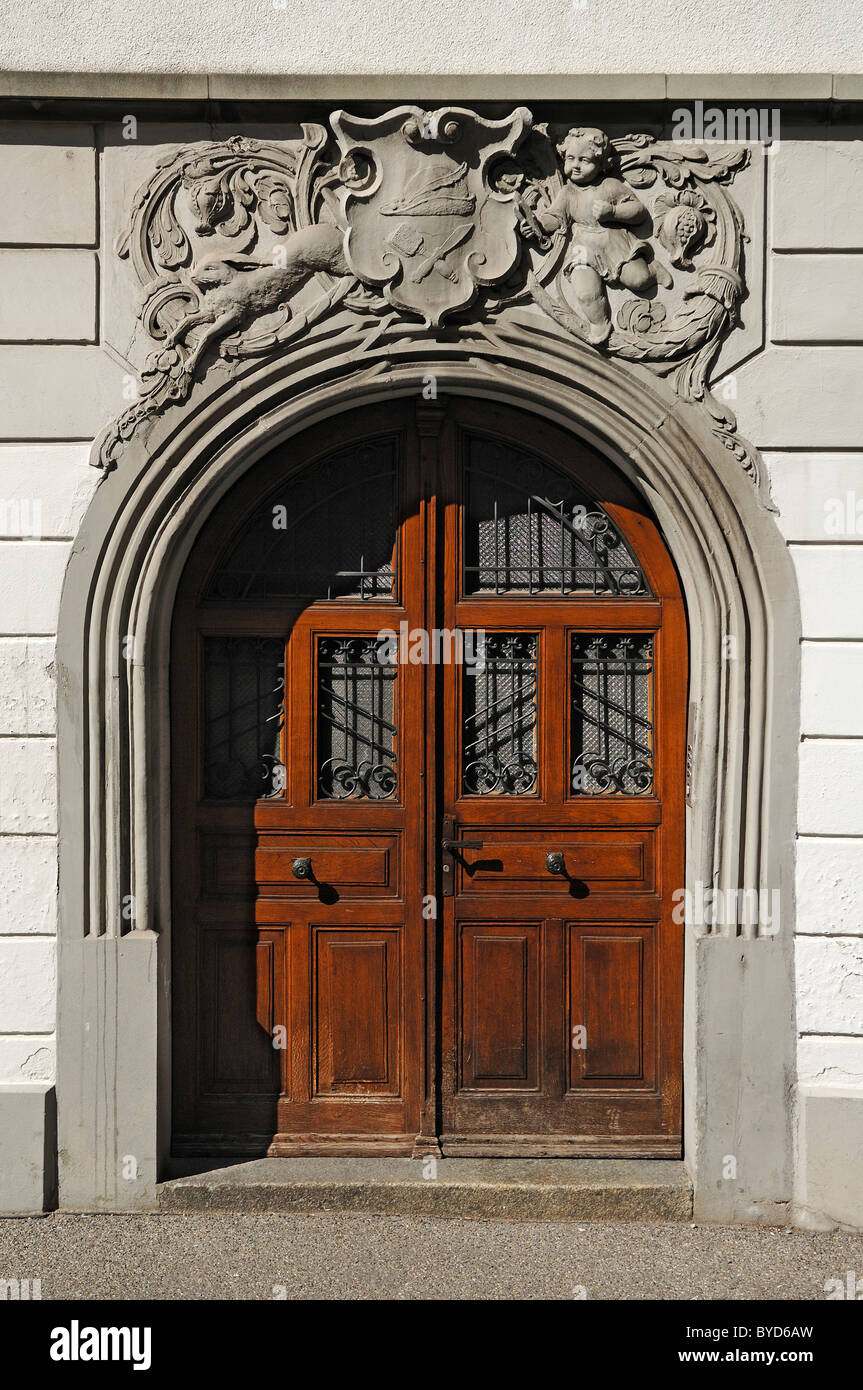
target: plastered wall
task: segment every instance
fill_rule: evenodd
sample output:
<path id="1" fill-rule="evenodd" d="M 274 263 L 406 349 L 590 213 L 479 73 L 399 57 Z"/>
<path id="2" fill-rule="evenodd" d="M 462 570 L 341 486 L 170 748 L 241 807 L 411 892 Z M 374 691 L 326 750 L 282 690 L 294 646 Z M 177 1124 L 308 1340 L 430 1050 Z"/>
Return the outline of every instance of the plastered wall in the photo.
<path id="1" fill-rule="evenodd" d="M 442 0 L 425 10 L 403 0 L 350 0 L 337 7 L 306 0 L 212 0 L 205 8 L 152 0 L 129 6 L 106 0 L 91 0 L 85 13 L 69 0 L 37 0 L 26 7 L 4 0 L 0 8 L 0 66 L 12 70 L 265 74 L 482 73 L 633 73 L 860 72 L 863 49 L 858 17 L 848 0 L 828 0 L 816 6 L 796 0 L 742 10 L 733 0 L 717 0 L 709 7 L 692 0 L 656 0 L 649 7 L 626 0 L 549 0 L 540 6 L 509 0 L 495 6 L 465 6 L 456 0 Z"/>

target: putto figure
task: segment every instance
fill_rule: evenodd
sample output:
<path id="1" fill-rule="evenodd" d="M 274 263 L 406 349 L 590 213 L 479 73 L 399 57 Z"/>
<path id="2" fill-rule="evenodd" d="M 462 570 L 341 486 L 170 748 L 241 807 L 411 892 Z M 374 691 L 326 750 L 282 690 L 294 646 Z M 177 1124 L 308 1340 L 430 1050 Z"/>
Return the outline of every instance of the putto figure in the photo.
<path id="1" fill-rule="evenodd" d="M 613 151 L 606 133 L 594 128 L 572 128 L 556 148 L 563 162 L 564 186 L 545 211 L 536 210 L 534 217 L 544 231 L 569 233 L 569 250 L 564 266 L 587 324 L 588 341 L 600 344 L 608 339 L 613 324 L 605 284 L 619 284 L 643 294 L 659 283 L 667 287 L 673 283 L 670 272 L 655 259 L 653 248 L 629 230 L 629 225 L 638 223 L 648 215 L 643 203 L 623 181 L 611 174 Z"/>

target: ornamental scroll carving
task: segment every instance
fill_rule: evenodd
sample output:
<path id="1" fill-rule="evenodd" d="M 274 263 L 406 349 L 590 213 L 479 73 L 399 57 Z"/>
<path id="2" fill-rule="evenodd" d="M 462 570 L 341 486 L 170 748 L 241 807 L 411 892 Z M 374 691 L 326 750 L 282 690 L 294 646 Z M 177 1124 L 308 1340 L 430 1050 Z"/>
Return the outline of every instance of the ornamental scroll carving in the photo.
<path id="1" fill-rule="evenodd" d="M 701 403 L 715 432 L 759 487 L 758 456 L 736 433 L 736 419 L 710 394 L 707 377 L 744 297 L 742 217 L 727 188 L 749 157 L 745 146 L 706 148 L 638 133 L 614 139 L 594 127 L 550 129 L 521 107 L 500 121 L 454 106 L 430 112 L 404 105 L 374 119 L 334 111 L 328 125 L 304 124 L 300 139 L 268 142 L 242 137 L 184 147 L 164 158 L 134 198 L 129 227 L 116 243 L 141 285 L 140 331 L 149 345 L 137 399 L 100 438 L 99 465 L 114 468 L 123 445 L 144 423 L 185 398 L 218 357 L 229 362 L 285 353 L 342 314 L 347 322 L 402 323 L 432 334 L 488 333 L 518 310 L 547 321 L 587 349 L 664 376 L 683 399 Z"/>

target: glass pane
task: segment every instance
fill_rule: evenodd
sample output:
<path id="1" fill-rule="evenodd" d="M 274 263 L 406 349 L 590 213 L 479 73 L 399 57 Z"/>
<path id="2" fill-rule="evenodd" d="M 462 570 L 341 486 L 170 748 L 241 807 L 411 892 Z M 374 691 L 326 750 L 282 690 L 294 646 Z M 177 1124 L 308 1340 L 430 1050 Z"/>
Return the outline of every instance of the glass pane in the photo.
<path id="1" fill-rule="evenodd" d="M 486 633 L 478 662 L 464 666 L 463 791 L 472 795 L 524 795 L 535 791 L 538 773 L 536 740 L 537 710 L 537 634 Z"/>
<path id="2" fill-rule="evenodd" d="M 365 638 L 335 637 L 318 640 L 318 795 L 325 799 L 393 799 L 397 791 L 394 711 L 396 668 L 391 662 L 379 659 L 386 648 L 377 637 Z"/>
<path id="3" fill-rule="evenodd" d="M 280 795 L 284 787 L 284 770 L 281 764 L 280 738 L 283 719 L 284 673 L 284 644 L 281 639 L 206 637 L 204 641 L 204 767 L 205 796 L 212 798 L 251 799 Z"/>
<path id="4" fill-rule="evenodd" d="M 343 452 L 314 464 L 276 489 L 254 513 L 217 567 L 208 585 L 207 598 L 219 600 L 370 598 L 392 597 L 394 590 L 393 558 L 396 538 L 396 440 L 382 439 Z"/>
<path id="5" fill-rule="evenodd" d="M 653 779 L 652 677 L 653 661 L 653 638 L 649 635 L 575 635 L 572 640 L 572 754 L 571 789 L 574 794 L 644 794 L 652 791 Z"/>
<path id="6" fill-rule="evenodd" d="M 542 592 L 640 595 L 650 593 L 640 566 L 604 511 L 566 475 L 525 451 L 488 439 L 469 436 L 465 481 L 466 515 L 464 592 Z"/>

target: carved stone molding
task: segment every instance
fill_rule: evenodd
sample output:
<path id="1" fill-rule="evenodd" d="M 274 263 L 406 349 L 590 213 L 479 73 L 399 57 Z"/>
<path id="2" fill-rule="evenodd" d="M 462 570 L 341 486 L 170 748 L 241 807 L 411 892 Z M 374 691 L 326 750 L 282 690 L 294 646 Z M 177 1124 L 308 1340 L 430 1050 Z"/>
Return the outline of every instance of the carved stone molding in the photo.
<path id="1" fill-rule="evenodd" d="M 729 147 L 712 156 L 701 146 L 635 134 L 613 139 L 594 127 L 553 130 L 522 107 L 498 121 L 452 105 L 430 112 L 404 105 L 373 119 L 334 111 L 328 125 L 303 124 L 301 139 L 269 142 L 240 137 L 184 147 L 162 159 L 134 199 L 131 220 L 115 249 L 129 260 L 143 292 L 138 321 L 151 348 L 142 366 L 139 397 L 99 439 L 98 466 L 113 469 L 127 440 L 170 405 L 187 400 L 193 385 L 219 358 L 228 363 L 289 352 L 316 332 L 354 331 L 359 323 L 374 333 L 394 322 L 448 340 L 530 317 L 622 365 L 634 364 L 667 381 L 680 398 L 704 408 L 712 430 L 750 477 L 765 501 L 762 469 L 756 450 L 736 434 L 736 418 L 710 394 L 707 377 L 745 296 L 742 216 L 726 188 L 749 158 L 745 147 Z"/>
<path id="2" fill-rule="evenodd" d="M 176 588 L 200 527 L 236 483 L 277 447 L 291 468 L 289 440 L 305 429 L 323 429 L 344 410 L 401 396 L 419 402 L 424 374 L 434 372 L 440 393 L 502 401 L 534 412 L 602 451 L 649 501 L 672 551 L 686 597 L 691 639 L 690 802 L 687 812 L 687 886 L 780 886 L 783 930 L 776 936 L 715 932 L 687 935 L 684 1089 L 686 1143 L 698 1220 L 786 1220 L 792 1150 L 786 1088 L 794 1066 L 793 957 L 794 891 L 793 839 L 798 735 L 800 624 L 793 565 L 783 538 L 739 469 L 722 467 L 724 451 L 694 402 L 670 411 L 667 385 L 564 332 L 529 301 L 500 325 L 469 324 L 457 335 L 429 334 L 420 321 L 391 314 L 374 330 L 341 305 L 328 336 L 318 325 L 282 359 L 253 358 L 196 380 L 187 411 L 167 412 L 128 444 L 122 467 L 107 475 L 92 499 L 68 563 L 60 607 L 57 648 L 60 859 L 58 1110 L 63 1205 L 86 1210 L 153 1206 L 170 1145 L 171 847 L 169 807 L 171 634 Z M 735 1152 L 746 1184 L 716 1182 L 727 1153 Z M 141 1155 L 135 1183 L 122 1179 L 122 1155 Z M 737 662 L 722 659 L 728 633 L 742 643 Z M 136 920 L 123 936 L 123 905 L 132 896 Z"/>

